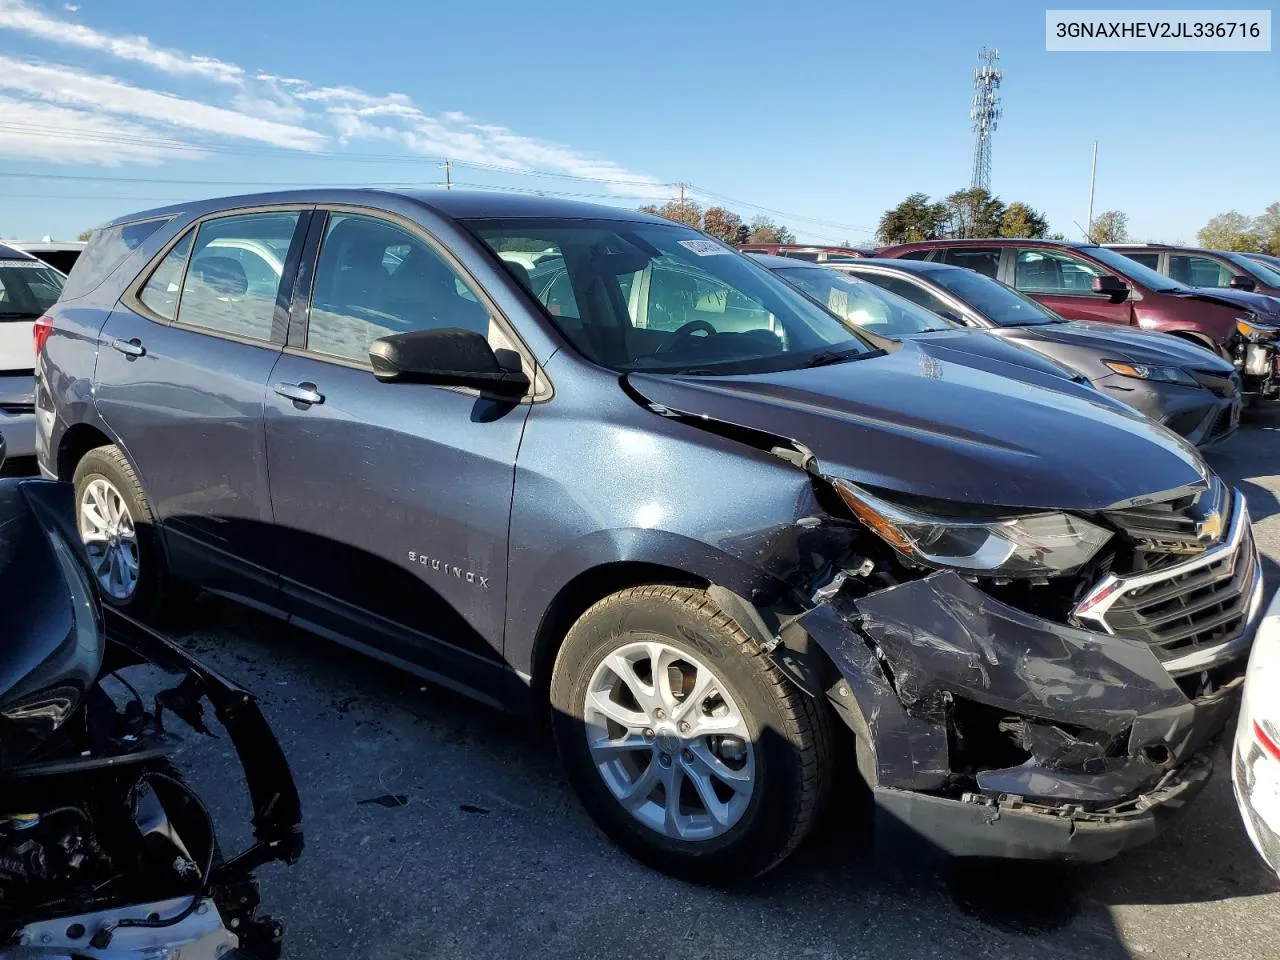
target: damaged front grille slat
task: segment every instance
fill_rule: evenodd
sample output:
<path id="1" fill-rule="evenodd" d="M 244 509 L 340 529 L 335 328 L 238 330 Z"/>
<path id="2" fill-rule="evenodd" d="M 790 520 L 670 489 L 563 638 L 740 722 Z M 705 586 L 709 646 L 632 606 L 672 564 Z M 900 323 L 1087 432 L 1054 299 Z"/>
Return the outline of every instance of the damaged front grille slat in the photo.
<path id="1" fill-rule="evenodd" d="M 1258 585 L 1258 561 L 1243 498 L 1237 492 L 1232 503 L 1231 527 L 1223 541 L 1200 556 L 1166 568 L 1127 577 L 1108 577 L 1076 609 L 1081 623 L 1099 625 L 1110 633 L 1149 643 L 1171 671 L 1200 664 L 1206 655 L 1236 656 L 1233 642 L 1244 637 Z"/>

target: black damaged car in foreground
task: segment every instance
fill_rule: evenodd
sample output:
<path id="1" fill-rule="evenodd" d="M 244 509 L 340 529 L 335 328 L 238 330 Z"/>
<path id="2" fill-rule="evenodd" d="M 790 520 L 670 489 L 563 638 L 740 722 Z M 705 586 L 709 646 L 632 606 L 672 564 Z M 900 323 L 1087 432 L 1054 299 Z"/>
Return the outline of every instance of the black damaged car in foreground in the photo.
<path id="1" fill-rule="evenodd" d="M 280 955 L 282 925 L 258 913 L 259 897 L 253 870 L 274 859 L 292 863 L 302 851 L 299 798 L 280 747 L 252 696 L 196 661 L 166 638 L 116 611 L 100 606 L 75 528 L 71 486 L 45 480 L 0 480 L 0 958 L 148 960 L 175 956 L 195 960 L 272 960 Z M 174 720 L 207 734 L 203 705 L 207 702 L 241 761 L 252 804 L 254 844 L 234 857 L 219 848 L 210 813 L 173 761 L 183 741 L 169 729 Z M 150 704 L 119 671 L 143 664 L 179 678 Z"/>

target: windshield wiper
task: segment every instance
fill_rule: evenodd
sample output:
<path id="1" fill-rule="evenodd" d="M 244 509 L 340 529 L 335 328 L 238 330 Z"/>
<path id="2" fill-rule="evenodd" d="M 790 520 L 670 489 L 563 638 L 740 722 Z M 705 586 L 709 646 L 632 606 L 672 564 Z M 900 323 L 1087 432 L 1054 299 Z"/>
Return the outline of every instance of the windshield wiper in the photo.
<path id="1" fill-rule="evenodd" d="M 0 311 L 0 319 L 38 319 L 40 314 L 27 311 Z"/>
<path id="2" fill-rule="evenodd" d="M 804 364 L 805 369 L 838 363 L 860 358 L 867 355 L 864 351 L 855 349 L 837 352 L 833 351 L 825 351 L 817 353 Z"/>

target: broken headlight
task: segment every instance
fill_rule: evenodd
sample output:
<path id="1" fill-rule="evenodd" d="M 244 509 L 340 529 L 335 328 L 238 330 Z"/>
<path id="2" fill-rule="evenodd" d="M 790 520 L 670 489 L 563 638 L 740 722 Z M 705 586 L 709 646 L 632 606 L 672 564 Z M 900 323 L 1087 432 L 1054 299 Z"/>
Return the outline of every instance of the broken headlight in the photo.
<path id="1" fill-rule="evenodd" d="M 1088 562 L 1111 536 L 1111 532 L 1078 517 L 1062 513 L 1040 513 L 986 520 L 954 519 L 929 515 L 889 502 L 841 479 L 834 484 L 843 501 L 860 521 L 906 558 L 929 565 L 947 567 L 994 577 L 1033 577 L 1066 574 Z"/>

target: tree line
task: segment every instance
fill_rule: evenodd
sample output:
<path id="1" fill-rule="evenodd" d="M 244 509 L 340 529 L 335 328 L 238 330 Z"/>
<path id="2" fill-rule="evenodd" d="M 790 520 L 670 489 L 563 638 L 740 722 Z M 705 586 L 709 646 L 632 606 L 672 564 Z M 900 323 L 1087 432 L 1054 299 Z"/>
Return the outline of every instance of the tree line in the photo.
<path id="1" fill-rule="evenodd" d="M 1062 233 L 1051 231 L 1046 216 L 1023 201 L 1005 202 L 984 188 L 965 188 L 935 202 L 924 192 L 913 193 L 881 216 L 876 235 L 878 242 L 888 245 L 929 240 L 1003 237 L 1038 239 L 1066 239 Z M 1095 217 L 1089 231 L 1090 238 L 1097 243 L 1123 242 L 1127 237 L 1127 215 L 1120 210 L 1108 210 Z"/>
<path id="2" fill-rule="evenodd" d="M 1202 247 L 1239 252 L 1259 252 L 1280 256 L 1280 202 L 1270 204 L 1259 216 L 1251 217 L 1234 210 L 1214 216 L 1197 234 L 1197 240 Z"/>
<path id="3" fill-rule="evenodd" d="M 689 225 L 729 244 L 755 243 L 790 244 L 796 242 L 795 234 L 787 227 L 764 215 L 756 216 L 748 223 L 737 213 L 721 206 L 712 206 L 705 209 L 695 201 L 687 199 L 672 199 L 661 205 L 649 204 L 638 207 L 639 211 Z"/>

